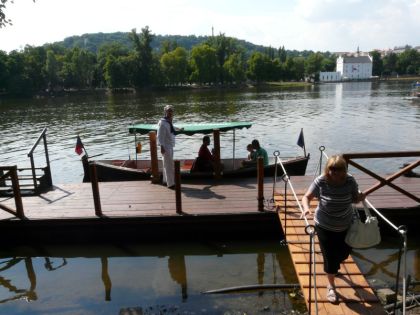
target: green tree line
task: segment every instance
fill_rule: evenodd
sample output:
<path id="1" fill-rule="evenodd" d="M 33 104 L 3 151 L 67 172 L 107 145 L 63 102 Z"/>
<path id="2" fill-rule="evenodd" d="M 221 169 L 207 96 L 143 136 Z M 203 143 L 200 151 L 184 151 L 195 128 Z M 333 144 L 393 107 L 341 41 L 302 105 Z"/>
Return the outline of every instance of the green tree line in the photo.
<path id="1" fill-rule="evenodd" d="M 406 75 L 420 75 L 420 53 L 415 49 L 413 49 L 408 46 L 402 53 L 397 54 L 392 52 L 383 57 L 382 58 L 380 52 L 376 51 L 372 51 L 370 54 L 373 60 L 373 66 L 372 71 L 374 76 Z"/>
<path id="2" fill-rule="evenodd" d="M 258 83 L 269 81 L 299 81 L 316 77 L 319 71 L 335 71 L 336 56 L 330 53 L 310 52 L 306 51 L 300 55 L 287 50 L 283 47 L 276 48 L 266 47 L 261 51 L 250 52 L 236 39 L 221 34 L 211 37 L 187 50 L 176 41 L 163 41 L 158 49 L 153 49 L 152 44 L 154 35 L 147 26 L 138 33 L 135 28 L 127 35 L 130 46 L 115 42 L 105 43 L 95 52 L 78 47 L 67 48 L 60 44 L 51 44 L 38 47 L 26 46 L 23 50 L 7 53 L 0 50 L 0 93 L 18 96 L 28 96 L 38 93 L 52 92 L 67 89 L 83 89 L 106 88 L 112 89 L 131 88 L 139 89 L 148 87 L 179 86 L 188 84 L 211 85 L 241 84 L 249 80 Z M 395 73 L 406 74 L 419 73 L 419 53 L 409 49 L 399 55 L 389 55 L 382 59 L 379 53 L 373 51 L 374 65 L 374 74 Z"/>

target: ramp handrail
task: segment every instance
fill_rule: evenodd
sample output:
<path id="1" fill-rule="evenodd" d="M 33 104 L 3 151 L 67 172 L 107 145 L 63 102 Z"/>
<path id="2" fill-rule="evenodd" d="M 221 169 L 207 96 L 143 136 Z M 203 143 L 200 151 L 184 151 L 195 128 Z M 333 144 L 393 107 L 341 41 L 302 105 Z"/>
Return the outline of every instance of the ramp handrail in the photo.
<path id="1" fill-rule="evenodd" d="M 312 277 L 314 284 L 313 288 L 315 293 L 314 295 L 315 303 L 315 314 L 318 314 L 318 301 L 316 291 L 317 287 L 316 280 L 316 265 L 315 244 L 314 240 L 315 236 L 315 230 L 314 226 L 310 224 L 308 220 L 304 214 L 304 210 L 296 193 L 292 183 L 289 177 L 281 159 L 280 158 L 280 151 L 276 151 L 273 153 L 276 159 L 276 166 L 279 164 L 282 169 L 283 173 L 282 177 L 285 183 L 285 193 L 284 197 L 285 205 L 285 237 L 286 239 L 287 219 L 286 215 L 287 209 L 287 186 L 289 185 L 301 213 L 301 218 L 303 218 L 305 223 L 305 233 L 309 235 L 310 239 L 310 253 L 309 268 L 309 282 L 308 313 L 311 314 L 312 312 L 312 297 L 311 299 L 312 291 Z M 275 176 L 273 188 L 273 196 L 274 194 L 274 188 L 278 177 Z M 274 174 L 277 175 L 277 167 Z"/>
<path id="2" fill-rule="evenodd" d="M 47 165 L 45 169 L 46 179 L 47 177 L 47 182 L 50 187 L 54 184 L 52 184 L 52 179 L 50 163 L 49 158 L 47 142 L 46 137 L 47 127 L 44 127 L 43 131 L 41 133 L 36 141 L 30 150 L 26 155 L 30 158 L 32 174 L 34 188 L 36 189 L 38 185 L 36 177 L 36 169 L 33 155 L 35 150 L 42 139 L 43 139 L 45 156 L 46 158 L 46 163 Z"/>
<path id="3" fill-rule="evenodd" d="M 377 210 L 369 200 L 366 197 L 365 200 L 366 204 L 387 224 L 401 237 L 401 243 L 399 251 L 399 256 L 397 269 L 396 282 L 396 294 L 398 297 L 398 292 L 400 273 L 401 260 L 403 260 L 403 296 L 402 307 L 403 315 L 407 314 L 406 313 L 406 306 L 407 272 L 406 264 L 407 248 L 407 228 L 404 226 L 400 226 L 398 227 L 394 224 Z M 347 157 L 373 157 L 377 158 L 382 157 L 390 157 L 413 156 L 418 156 L 418 152 L 400 152 L 378 153 L 347 154 Z M 322 159 L 323 155 L 327 160 L 330 157 L 325 153 L 325 149 L 324 145 L 319 147 L 320 153 L 320 162 L 317 168 L 321 174 L 322 163 Z M 411 164 L 410 167 L 406 167 L 403 171 L 407 172 L 413 168 L 413 165 L 417 165 L 419 161 Z M 396 300 L 394 306 L 394 314 L 396 309 L 398 300 Z M 369 191 L 366 193 L 370 193 L 373 191 Z M 345 160 L 348 162 L 348 159 Z"/>

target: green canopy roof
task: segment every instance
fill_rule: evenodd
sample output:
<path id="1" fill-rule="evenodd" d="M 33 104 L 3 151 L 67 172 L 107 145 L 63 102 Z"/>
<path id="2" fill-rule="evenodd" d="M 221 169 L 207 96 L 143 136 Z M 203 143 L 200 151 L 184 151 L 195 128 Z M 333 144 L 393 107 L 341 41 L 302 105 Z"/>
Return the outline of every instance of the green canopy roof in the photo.
<path id="1" fill-rule="evenodd" d="M 246 122 L 227 122 L 223 123 L 177 123 L 173 125 L 177 128 L 183 128 L 185 129 L 176 133 L 179 134 L 184 134 L 188 135 L 199 134 L 205 134 L 212 133 L 214 129 L 218 129 L 221 131 L 227 131 L 235 129 L 250 128 L 252 125 L 252 123 Z M 151 131 L 157 131 L 158 124 L 137 124 L 129 127 L 129 133 L 135 134 L 133 133 L 147 134 Z"/>

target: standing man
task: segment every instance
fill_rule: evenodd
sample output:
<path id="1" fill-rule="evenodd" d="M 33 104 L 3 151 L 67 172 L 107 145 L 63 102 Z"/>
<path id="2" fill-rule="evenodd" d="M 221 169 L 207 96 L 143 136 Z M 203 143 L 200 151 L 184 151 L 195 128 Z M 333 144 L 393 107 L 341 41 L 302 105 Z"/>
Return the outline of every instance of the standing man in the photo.
<path id="1" fill-rule="evenodd" d="M 173 189 L 175 188 L 174 172 L 173 149 L 175 145 L 175 129 L 172 122 L 173 118 L 173 107 L 170 105 L 166 105 L 164 108 L 164 112 L 165 116 L 159 121 L 157 134 L 158 142 L 159 146 L 160 144 L 163 163 L 163 183 L 167 185 L 168 188 Z"/>

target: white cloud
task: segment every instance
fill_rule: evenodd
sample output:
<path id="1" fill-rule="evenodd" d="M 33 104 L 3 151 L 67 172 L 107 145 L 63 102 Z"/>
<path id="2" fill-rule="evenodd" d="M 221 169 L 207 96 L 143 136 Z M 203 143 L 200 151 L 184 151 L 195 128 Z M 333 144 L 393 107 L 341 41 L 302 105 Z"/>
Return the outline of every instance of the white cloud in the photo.
<path id="1" fill-rule="evenodd" d="M 37 0 L 34 4 L 31 0 L 9 2 L 6 11 L 7 16 L 13 20 L 13 25 L 0 30 L 0 49 L 8 51 L 26 45 L 41 45 L 47 42 L 59 41 L 69 36 L 95 32 L 127 32 L 134 28 L 140 29 L 147 25 L 155 34 L 210 35 L 213 25 L 216 35 L 220 32 L 258 44 L 276 46 L 284 45 L 288 49 L 331 51 L 355 50 L 358 44 L 362 50 L 370 50 L 374 48 L 386 48 L 405 44 L 420 45 L 420 0 L 299 0 L 295 1 L 279 0 L 234 0 L 230 1 L 180 0 L 176 1 L 164 0 L 147 1 L 125 0 L 116 1 L 112 0 Z"/>

